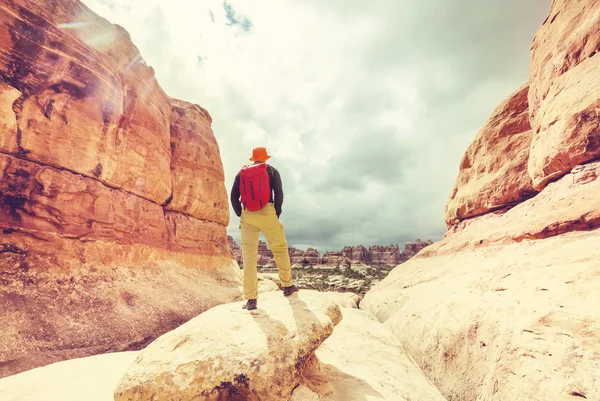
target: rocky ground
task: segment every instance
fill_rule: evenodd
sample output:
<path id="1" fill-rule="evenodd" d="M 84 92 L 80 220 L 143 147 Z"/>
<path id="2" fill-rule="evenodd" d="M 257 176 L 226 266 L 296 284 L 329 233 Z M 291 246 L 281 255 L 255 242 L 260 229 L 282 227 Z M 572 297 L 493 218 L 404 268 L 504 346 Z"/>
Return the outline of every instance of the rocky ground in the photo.
<path id="1" fill-rule="evenodd" d="M 380 400 L 399 401 L 408 400 L 440 401 L 445 399 L 425 376 L 395 337 L 369 313 L 357 309 L 358 296 L 350 294 L 327 293 L 303 290 L 286 299 L 276 288 L 270 287 L 260 293 L 259 308 L 250 313 L 240 308 L 241 302 L 221 305 L 205 312 L 176 329 L 160 337 L 142 351 L 108 354 L 61 362 L 0 380 L 0 398 L 4 401 L 45 401 L 50 400 L 73 401 L 197 400 L 350 401 Z"/>
<path id="2" fill-rule="evenodd" d="M 600 1 L 554 0 L 548 16 L 533 40 L 529 82 L 514 93 L 494 111 L 467 151 L 459 167 L 459 175 L 446 207 L 447 232 L 442 239 L 391 273 L 365 296 L 360 306 L 373 314 L 398 337 L 425 373 L 449 400 L 600 400 L 600 203 L 600 116 L 598 112 L 600 88 Z"/>

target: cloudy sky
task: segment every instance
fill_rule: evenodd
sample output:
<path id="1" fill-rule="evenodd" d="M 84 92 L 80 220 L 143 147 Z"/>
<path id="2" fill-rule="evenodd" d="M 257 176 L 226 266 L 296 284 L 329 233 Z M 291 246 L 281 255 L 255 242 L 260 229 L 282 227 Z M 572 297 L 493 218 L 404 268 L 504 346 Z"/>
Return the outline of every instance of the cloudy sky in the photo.
<path id="1" fill-rule="evenodd" d="M 162 87 L 171 96 L 205 106 L 213 118 L 213 129 L 220 146 L 228 192 L 239 168 L 248 161 L 252 147 L 265 145 L 273 157 L 270 161 L 282 174 L 285 196 L 282 217 L 289 243 L 299 247 L 313 246 L 323 250 L 340 248 L 344 245 L 403 244 L 416 238 L 437 240 L 445 233 L 444 206 L 456 178 L 461 155 L 494 109 L 505 97 L 527 81 L 531 40 L 550 8 L 551 0 L 213 0 L 83 0 L 96 13 L 126 28 L 148 64 L 152 66 Z M 228 232 L 239 241 L 239 220 L 233 212 Z"/>

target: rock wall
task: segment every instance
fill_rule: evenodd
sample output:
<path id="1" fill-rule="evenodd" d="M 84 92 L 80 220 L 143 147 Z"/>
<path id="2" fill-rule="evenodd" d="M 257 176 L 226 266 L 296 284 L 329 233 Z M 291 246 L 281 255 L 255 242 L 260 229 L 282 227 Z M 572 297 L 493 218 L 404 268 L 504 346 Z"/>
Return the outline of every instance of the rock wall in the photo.
<path id="1" fill-rule="evenodd" d="M 418 239 L 414 242 L 405 244 L 405 249 L 401 252 L 398 245 L 390 245 L 388 246 L 376 245 L 367 248 L 362 245 L 345 247 L 340 251 L 326 251 L 322 257 L 320 252 L 313 248 L 309 248 L 305 251 L 289 246 L 288 250 L 293 267 L 323 266 L 332 267 L 344 267 L 368 265 L 371 266 L 394 266 L 404 262 L 412 257 L 426 247 L 432 244 L 432 240 L 424 241 Z M 259 240 L 258 247 L 258 266 L 269 267 L 274 267 L 275 263 L 272 253 L 265 242 Z M 228 236 L 228 243 L 230 248 L 236 259 L 241 269 L 243 261 L 240 247 L 231 236 Z"/>
<path id="2" fill-rule="evenodd" d="M 555 0 L 546 20 L 538 31 L 532 45 L 532 56 L 529 80 L 531 84 L 529 95 L 531 122 L 534 131 L 528 167 L 535 188 L 540 190 L 550 182 L 568 173 L 576 165 L 600 158 L 599 101 L 600 82 L 597 71 L 600 66 L 600 26 L 598 22 L 600 10 L 600 2 L 589 0 L 578 1 L 572 0 Z"/>
<path id="3" fill-rule="evenodd" d="M 0 314 L 5 328 L 0 335 L 0 377 L 58 360 L 104 352 L 138 348 L 211 306 L 234 299 L 239 293 L 239 273 L 233 264 L 225 230 L 229 217 L 222 165 L 209 114 L 199 106 L 167 97 L 156 80 L 152 68 L 146 65 L 124 29 L 106 22 L 76 0 L 0 0 L 0 145 L 0 306 Z"/>
<path id="4" fill-rule="evenodd" d="M 447 224 L 451 225 L 465 219 L 513 206 L 533 196 L 538 192 L 533 189 L 533 183 L 527 172 L 527 166 L 532 135 L 529 119 L 528 97 L 529 85 L 524 85 L 498 107 L 470 145 L 462 159 L 457 180 L 446 206 L 445 217 Z"/>
<path id="5" fill-rule="evenodd" d="M 385 279 L 365 295 L 361 308 L 372 312 L 395 333 L 426 374 L 448 399 L 523 400 L 547 400 L 600 399 L 600 316 L 598 288 L 600 277 L 600 197 L 600 165 L 598 149 L 598 110 L 600 76 L 597 71 L 600 18 L 600 4 L 595 1 L 554 0 L 548 18 L 538 32 L 533 43 L 528 97 L 531 131 L 523 119 L 525 107 L 524 96 L 527 86 L 520 89 L 495 111 L 463 158 L 457 183 L 446 208 L 449 229 L 442 239 L 390 273 Z"/>

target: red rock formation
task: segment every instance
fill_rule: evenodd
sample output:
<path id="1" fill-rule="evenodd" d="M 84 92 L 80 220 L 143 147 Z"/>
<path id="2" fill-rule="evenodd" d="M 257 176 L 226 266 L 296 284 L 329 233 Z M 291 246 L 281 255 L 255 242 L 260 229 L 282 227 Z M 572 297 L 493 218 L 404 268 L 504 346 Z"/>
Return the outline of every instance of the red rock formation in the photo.
<path id="1" fill-rule="evenodd" d="M 288 249 L 288 251 L 290 255 L 290 260 L 293 267 L 302 267 L 306 265 L 306 263 L 304 257 L 304 251 L 292 247 Z"/>
<path id="2" fill-rule="evenodd" d="M 234 257 L 240 268 L 243 268 L 242 262 L 242 258 L 241 249 L 240 247 L 231 236 L 228 236 L 228 243 L 230 250 L 234 256 Z"/>
<path id="3" fill-rule="evenodd" d="M 431 240 L 425 241 L 418 239 L 414 242 L 408 243 L 405 244 L 405 248 L 401 255 L 401 260 L 406 261 L 411 258 L 418 254 L 419 252 L 433 243 Z"/>
<path id="4" fill-rule="evenodd" d="M 446 206 L 445 218 L 448 225 L 492 211 L 513 206 L 533 196 L 537 193 L 527 172 L 527 166 L 532 133 L 529 120 L 527 95 L 530 85 L 525 85 L 514 93 L 496 109 L 467 150 L 461 162 L 458 178 Z"/>
<path id="5" fill-rule="evenodd" d="M 403 261 L 401 257 L 400 251 L 398 245 L 392 245 L 386 246 L 378 245 L 374 245 L 369 248 L 369 261 L 371 265 L 376 265 L 393 266 L 397 265 Z"/>
<path id="6" fill-rule="evenodd" d="M 304 254 L 304 259 L 307 265 L 313 266 L 320 265 L 321 263 L 321 259 L 319 251 L 313 248 L 308 248 Z"/>
<path id="7" fill-rule="evenodd" d="M 598 94 L 600 90 L 600 81 L 597 77 L 600 66 L 600 26 L 598 22 L 600 3 L 595 1 L 554 0 L 548 17 L 537 33 L 533 42 L 530 75 L 531 88 L 529 94 L 531 121 L 534 131 L 528 168 L 536 189 L 540 190 L 546 186 L 548 182 L 555 180 L 566 174 L 576 165 L 600 158 L 600 132 L 597 127 L 600 123 Z"/>
<path id="8" fill-rule="evenodd" d="M 260 266 L 265 266 L 270 265 L 270 264 L 273 259 L 273 254 L 266 243 L 262 241 L 259 241 L 258 246 L 258 252 L 257 265 Z"/>
<path id="9" fill-rule="evenodd" d="M 376 245 L 366 248 L 361 245 L 356 247 L 346 246 L 340 251 L 326 251 L 321 258 L 319 251 L 313 248 L 309 248 L 305 251 L 289 246 L 289 253 L 293 267 L 317 266 L 340 267 L 346 267 L 363 265 L 376 266 L 393 266 L 402 263 L 415 255 L 427 246 L 432 244 L 432 240 L 424 241 L 418 239 L 414 242 L 406 243 L 405 248 L 401 253 L 398 245 L 390 245 L 386 246 Z M 259 261 L 258 266 L 269 267 L 275 266 L 275 262 L 273 256 L 266 243 L 259 241 Z M 232 237 L 229 237 L 229 247 L 233 252 L 241 268 L 242 262 L 241 248 L 235 242 Z"/>
<path id="10" fill-rule="evenodd" d="M 171 194 L 169 127 L 171 104 L 154 77 L 153 70 L 141 62 L 131 62 L 139 57 L 139 51 L 130 41 L 124 29 L 100 19 L 76 0 L 38 2 L 30 0 L 11 1 L 5 0 L 2 15 L 3 24 L 0 33 L 0 77 L 5 88 L 9 87 L 10 99 L 18 95 L 12 104 L 14 130 L 2 142 L 9 145 L 0 151 L 18 155 L 41 164 L 69 170 L 100 181 L 110 187 L 119 188 L 160 204 L 165 203 Z M 67 24 L 91 20 L 88 25 L 72 29 Z"/>
<path id="11" fill-rule="evenodd" d="M 240 273 L 233 268 L 225 230 L 229 218 L 219 150 L 210 126 L 210 115 L 198 106 L 168 98 L 155 80 L 153 70 L 144 63 L 125 30 L 102 19 L 76 0 L 0 0 L 0 215 L 0 315 L 5 329 L 0 333 L 0 377 L 58 360 L 104 352 L 139 348 L 161 334 L 214 305 L 232 300 L 239 295 Z"/>
<path id="12" fill-rule="evenodd" d="M 325 266 L 342 267 L 346 268 L 351 266 L 351 260 L 343 255 L 341 251 L 329 251 L 325 252 L 322 258 L 322 264 Z"/>

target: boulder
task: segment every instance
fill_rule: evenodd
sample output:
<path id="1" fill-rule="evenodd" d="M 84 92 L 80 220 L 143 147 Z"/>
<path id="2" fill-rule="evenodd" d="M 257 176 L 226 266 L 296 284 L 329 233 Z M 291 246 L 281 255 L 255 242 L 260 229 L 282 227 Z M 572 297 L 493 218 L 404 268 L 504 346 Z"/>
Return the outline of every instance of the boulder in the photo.
<path id="1" fill-rule="evenodd" d="M 260 298 L 257 310 L 251 312 L 241 309 L 241 303 L 222 305 L 211 309 L 151 343 L 128 369 L 115 390 L 115 400 L 211 400 L 216 399 L 249 400 L 288 400 L 294 388 L 299 384 L 301 373 L 306 362 L 323 341 L 330 336 L 335 325 L 341 321 L 342 315 L 338 305 L 313 291 L 301 291 L 286 299 L 281 293 L 266 293 Z"/>
<path id="2" fill-rule="evenodd" d="M 529 96 L 531 122 L 534 132 L 532 140 L 528 169 L 535 189 L 540 190 L 550 182 L 559 178 L 570 171 L 574 166 L 600 158 L 599 104 L 600 80 L 597 79 L 597 72 L 600 67 L 600 3 L 594 0 L 575 1 L 571 0 L 555 0 L 552 4 L 548 17 L 535 36 L 532 47 L 531 67 L 529 77 L 531 85 Z"/>
<path id="3" fill-rule="evenodd" d="M 445 214 L 446 223 L 451 226 L 462 220 L 497 210 L 511 207 L 535 195 L 532 182 L 527 170 L 532 133 L 529 121 L 528 98 L 529 84 L 522 87 L 496 108 L 491 117 L 482 128 L 463 156 L 455 186 L 446 205 Z"/>

